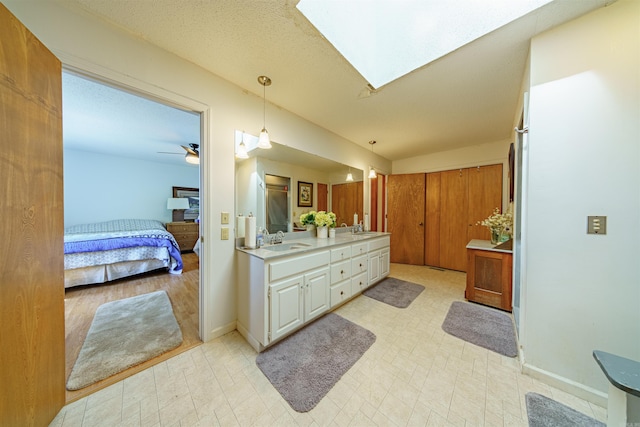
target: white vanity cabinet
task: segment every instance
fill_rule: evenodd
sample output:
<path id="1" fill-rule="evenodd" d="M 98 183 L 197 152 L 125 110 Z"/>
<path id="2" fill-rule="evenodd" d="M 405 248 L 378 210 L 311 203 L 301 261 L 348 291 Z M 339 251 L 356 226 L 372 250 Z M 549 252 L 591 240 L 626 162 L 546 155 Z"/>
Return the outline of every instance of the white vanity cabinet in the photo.
<path id="1" fill-rule="evenodd" d="M 309 248 L 304 251 L 285 253 L 267 249 L 237 250 L 237 280 L 238 316 L 236 324 L 238 330 L 257 351 L 262 350 L 316 318 L 351 299 L 389 274 L 389 235 L 361 238 L 345 233 L 334 242 L 316 239 L 304 239 L 301 244 Z"/>
<path id="2" fill-rule="evenodd" d="M 372 285 L 389 275 L 390 269 L 390 239 L 387 235 L 380 238 L 374 239 L 368 242 L 368 286 Z"/>

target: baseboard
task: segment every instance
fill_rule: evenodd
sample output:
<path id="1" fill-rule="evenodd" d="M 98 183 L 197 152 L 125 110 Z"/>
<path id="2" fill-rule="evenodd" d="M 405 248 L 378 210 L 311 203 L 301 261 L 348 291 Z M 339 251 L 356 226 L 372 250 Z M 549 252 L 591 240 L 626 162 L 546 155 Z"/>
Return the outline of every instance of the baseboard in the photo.
<path id="1" fill-rule="evenodd" d="M 237 330 L 253 348 L 258 352 L 260 352 L 263 348 L 260 343 L 256 340 L 240 322 L 237 322 Z"/>
<path id="2" fill-rule="evenodd" d="M 530 376 L 539 380 L 544 383 L 571 394 L 601 407 L 607 408 L 607 394 L 600 391 L 552 373 L 524 363 L 522 366 L 522 372 Z"/>
<path id="3" fill-rule="evenodd" d="M 236 323 L 235 321 L 228 324 L 212 330 L 209 332 L 208 339 L 205 341 L 210 341 L 214 339 L 236 330 Z"/>

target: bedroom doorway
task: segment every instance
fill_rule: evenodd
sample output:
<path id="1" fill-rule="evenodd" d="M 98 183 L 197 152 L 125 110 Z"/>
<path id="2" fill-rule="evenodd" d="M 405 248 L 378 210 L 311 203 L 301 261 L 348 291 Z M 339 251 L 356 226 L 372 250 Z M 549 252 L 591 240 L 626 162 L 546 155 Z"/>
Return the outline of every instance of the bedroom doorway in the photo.
<path id="1" fill-rule="evenodd" d="M 201 113 L 95 76 L 65 68 L 63 72 L 63 125 L 65 226 L 124 219 L 154 219 L 166 225 L 174 222 L 173 210 L 168 209 L 168 200 L 174 198 L 173 187 L 182 187 L 198 190 L 198 206 L 202 206 L 204 192 L 201 175 L 200 154 L 203 150 Z M 199 256 L 182 236 L 174 235 L 180 246 L 183 269 L 182 274 L 169 274 L 166 269 L 157 269 L 125 277 L 100 283 L 90 283 L 65 288 L 65 316 L 66 378 L 68 378 L 98 307 L 104 303 L 162 290 L 167 292 L 183 336 L 183 343 L 176 349 L 80 390 L 67 392 L 67 402 L 74 401 L 200 344 L 202 319 L 201 274 Z M 187 227 L 200 237 L 199 215 L 194 215 L 194 205 L 190 203 Z M 186 148 L 195 149 L 196 157 Z"/>

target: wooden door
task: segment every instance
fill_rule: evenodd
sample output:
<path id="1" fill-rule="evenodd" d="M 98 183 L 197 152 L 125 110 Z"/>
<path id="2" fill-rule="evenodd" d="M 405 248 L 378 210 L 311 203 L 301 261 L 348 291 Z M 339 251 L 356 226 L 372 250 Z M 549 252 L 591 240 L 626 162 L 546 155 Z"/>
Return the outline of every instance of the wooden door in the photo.
<path id="1" fill-rule="evenodd" d="M 440 267 L 455 270 L 466 271 L 466 246 L 468 242 L 468 200 L 467 196 L 468 186 L 468 169 L 461 169 L 441 172 L 440 177 L 441 192 L 440 203 Z"/>
<path id="2" fill-rule="evenodd" d="M 440 219 L 441 177 L 440 172 L 436 173 L 428 173 L 426 176 L 426 201 L 425 224 L 425 253 L 424 264 L 432 266 L 440 266 Z"/>
<path id="3" fill-rule="evenodd" d="M 63 210 L 61 63 L 0 3 L 0 181 L 2 200 L 2 219 L 0 223 L 0 326 L 0 385 L 0 426 L 46 426 L 55 417 L 65 402 Z"/>
<path id="4" fill-rule="evenodd" d="M 318 183 L 317 202 L 317 210 L 320 211 L 328 211 L 328 201 L 327 203 L 328 195 L 328 188 L 327 184 Z"/>
<path id="5" fill-rule="evenodd" d="M 349 226 L 353 225 L 354 213 L 358 215 L 359 221 L 364 219 L 363 216 L 363 182 L 356 182 L 341 184 L 336 184 L 332 186 L 332 211 L 336 214 L 338 227 L 343 223 Z"/>
<path id="6" fill-rule="evenodd" d="M 502 181 L 503 172 L 501 163 L 496 165 L 482 166 L 468 169 L 468 227 L 467 242 L 473 239 L 490 240 L 490 234 L 487 227 L 476 224 L 491 215 L 495 208 L 500 208 L 502 205 Z"/>
<path id="7" fill-rule="evenodd" d="M 387 186 L 388 199 L 387 212 L 388 230 L 391 234 L 391 262 L 416 265 L 424 265 L 424 257 L 425 185 L 425 173 L 411 174 L 389 175 Z"/>

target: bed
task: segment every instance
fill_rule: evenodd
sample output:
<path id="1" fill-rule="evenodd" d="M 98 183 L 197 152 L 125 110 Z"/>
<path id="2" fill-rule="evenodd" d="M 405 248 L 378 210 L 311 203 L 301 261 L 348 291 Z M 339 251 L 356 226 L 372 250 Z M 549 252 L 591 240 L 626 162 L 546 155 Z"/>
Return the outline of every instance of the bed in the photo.
<path id="1" fill-rule="evenodd" d="M 179 247 L 173 235 L 167 231 L 161 221 L 138 219 L 122 219 L 65 227 L 64 251 L 65 288 L 89 284 L 102 283 L 158 269 L 165 269 L 171 274 L 181 274 L 183 265 Z"/>

